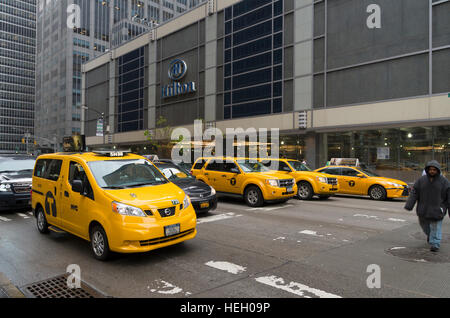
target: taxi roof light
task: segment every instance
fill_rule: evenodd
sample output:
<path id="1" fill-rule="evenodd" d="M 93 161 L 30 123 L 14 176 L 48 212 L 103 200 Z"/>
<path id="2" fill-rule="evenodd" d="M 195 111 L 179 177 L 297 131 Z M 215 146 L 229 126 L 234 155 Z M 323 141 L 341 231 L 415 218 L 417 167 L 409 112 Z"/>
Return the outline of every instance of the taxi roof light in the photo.
<path id="1" fill-rule="evenodd" d="M 98 155 L 110 157 L 123 157 L 132 152 L 131 149 L 122 150 L 120 149 L 113 149 L 109 150 L 96 150 L 92 152 Z"/>

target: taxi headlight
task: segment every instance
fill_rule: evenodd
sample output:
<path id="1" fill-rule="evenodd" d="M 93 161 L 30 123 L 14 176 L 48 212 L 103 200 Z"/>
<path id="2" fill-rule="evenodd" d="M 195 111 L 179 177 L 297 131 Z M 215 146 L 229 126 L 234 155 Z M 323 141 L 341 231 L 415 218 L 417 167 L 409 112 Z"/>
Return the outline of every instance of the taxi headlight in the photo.
<path id="1" fill-rule="evenodd" d="M 10 184 L 0 184 L 0 192 L 11 192 L 11 188 Z"/>
<path id="2" fill-rule="evenodd" d="M 327 183 L 328 181 L 326 177 L 317 177 L 317 180 L 322 183 Z"/>
<path id="3" fill-rule="evenodd" d="M 215 195 L 216 194 L 216 190 L 212 187 L 211 188 L 211 195 Z"/>
<path id="4" fill-rule="evenodd" d="M 277 187 L 279 186 L 279 181 L 276 179 L 268 179 L 267 178 L 266 183 L 270 185 L 270 186 Z"/>
<path id="5" fill-rule="evenodd" d="M 146 217 L 146 215 L 143 211 L 142 209 L 117 202 L 113 202 L 112 205 L 112 211 L 121 215 L 129 216 Z"/>
<path id="6" fill-rule="evenodd" d="M 185 209 L 189 207 L 190 205 L 190 200 L 188 196 L 186 195 L 183 201 L 183 209 Z"/>

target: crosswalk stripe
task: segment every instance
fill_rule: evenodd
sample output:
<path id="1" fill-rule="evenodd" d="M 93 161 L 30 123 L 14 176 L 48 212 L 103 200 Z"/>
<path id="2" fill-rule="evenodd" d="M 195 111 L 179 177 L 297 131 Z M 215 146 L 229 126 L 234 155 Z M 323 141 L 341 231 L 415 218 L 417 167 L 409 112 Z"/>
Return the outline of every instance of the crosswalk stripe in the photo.
<path id="1" fill-rule="evenodd" d="M 17 213 L 17 215 L 18 215 L 25 219 L 29 219 L 30 217 L 25 214 L 21 213 Z"/>
<path id="2" fill-rule="evenodd" d="M 6 222 L 12 221 L 12 220 L 5 217 L 0 217 L 0 220 Z"/>
<path id="3" fill-rule="evenodd" d="M 238 274 L 242 273 L 246 271 L 246 267 L 245 267 L 228 262 L 220 261 L 211 261 L 204 264 L 208 266 L 214 268 L 231 273 L 232 274 Z"/>
<path id="4" fill-rule="evenodd" d="M 212 222 L 219 221 L 236 217 L 239 217 L 243 215 L 237 215 L 234 213 L 230 212 L 230 213 L 221 214 L 217 215 L 214 215 L 206 217 L 198 218 L 197 220 L 197 224 L 207 223 Z"/>

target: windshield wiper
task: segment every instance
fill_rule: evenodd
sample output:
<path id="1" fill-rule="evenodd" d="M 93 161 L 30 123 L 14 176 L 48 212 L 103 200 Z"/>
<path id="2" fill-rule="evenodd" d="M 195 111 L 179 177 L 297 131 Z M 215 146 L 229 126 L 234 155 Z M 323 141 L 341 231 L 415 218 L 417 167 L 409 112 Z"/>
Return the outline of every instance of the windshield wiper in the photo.
<path id="1" fill-rule="evenodd" d="M 153 185 L 165 183 L 162 181 L 152 181 L 152 182 L 136 183 L 137 184 L 126 185 L 127 188 L 134 187 L 139 187 L 149 185 Z"/>
<path id="2" fill-rule="evenodd" d="M 107 187 L 103 187 L 103 189 L 125 189 L 125 187 L 121 186 L 105 186 Z"/>

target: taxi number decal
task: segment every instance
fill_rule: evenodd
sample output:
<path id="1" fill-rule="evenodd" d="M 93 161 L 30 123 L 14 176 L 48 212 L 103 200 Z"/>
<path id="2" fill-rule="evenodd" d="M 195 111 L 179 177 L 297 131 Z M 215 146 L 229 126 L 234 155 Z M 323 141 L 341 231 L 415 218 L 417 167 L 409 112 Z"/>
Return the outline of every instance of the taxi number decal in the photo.
<path id="1" fill-rule="evenodd" d="M 232 186 L 236 185 L 236 180 L 237 179 L 233 178 L 231 180 L 230 178 L 230 183 Z"/>
<path id="2" fill-rule="evenodd" d="M 349 186 L 351 187 L 355 187 L 356 184 L 355 181 L 349 181 Z"/>

